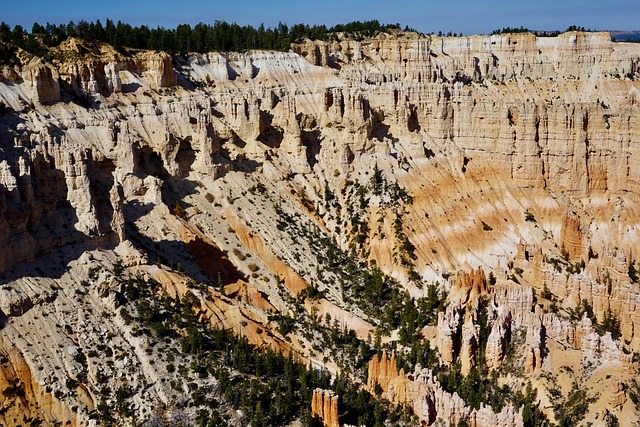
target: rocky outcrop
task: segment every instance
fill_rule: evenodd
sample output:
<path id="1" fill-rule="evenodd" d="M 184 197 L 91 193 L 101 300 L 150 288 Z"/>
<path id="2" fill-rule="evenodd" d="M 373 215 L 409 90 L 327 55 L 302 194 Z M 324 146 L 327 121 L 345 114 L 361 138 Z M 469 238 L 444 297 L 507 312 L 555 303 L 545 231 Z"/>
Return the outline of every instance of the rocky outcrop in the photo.
<path id="1" fill-rule="evenodd" d="M 542 349 L 545 338 L 546 329 L 537 318 L 533 318 L 532 323 L 526 330 L 526 334 L 524 348 L 525 359 L 524 362 L 524 369 L 525 373 L 530 374 L 542 367 L 543 359 Z"/>
<path id="2" fill-rule="evenodd" d="M 338 408 L 338 397 L 332 392 L 334 391 L 317 389 L 313 391 L 312 402 L 312 414 L 318 416 L 325 427 L 339 427 Z"/>
<path id="3" fill-rule="evenodd" d="M 469 301 L 475 299 L 480 296 L 486 296 L 489 292 L 489 288 L 485 274 L 482 268 L 477 269 L 470 272 L 462 271 L 457 274 L 454 281 L 454 292 L 458 290 L 461 304 L 465 304 Z"/>
<path id="4" fill-rule="evenodd" d="M 516 327 L 521 327 L 528 324 L 530 314 L 534 299 L 534 292 L 532 287 L 522 286 L 511 284 L 503 284 L 496 285 L 492 300 L 495 307 L 502 307 L 506 314 L 507 310 L 513 319 L 513 322 Z"/>
<path id="5" fill-rule="evenodd" d="M 574 215 L 568 213 L 564 216 L 561 231 L 561 246 L 566 252 L 570 260 L 575 261 L 579 261 L 583 254 L 582 236 L 579 219 Z"/>
<path id="6" fill-rule="evenodd" d="M 49 64 L 45 64 L 36 60 L 32 60 L 28 65 L 23 68 L 22 77 L 26 86 L 26 90 L 34 101 L 45 104 L 59 101 L 61 97 L 59 84 L 58 80 L 59 76 L 57 70 Z"/>
<path id="7" fill-rule="evenodd" d="M 134 91 L 141 86 L 140 82 L 146 81 L 150 88 L 158 89 L 177 85 L 177 76 L 173 68 L 173 58 L 169 54 L 162 52 L 139 52 L 129 57 L 125 57 L 108 45 L 83 41 L 72 37 L 68 39 L 56 48 L 58 57 L 72 58 L 72 61 L 57 61 L 53 64 L 46 64 L 36 58 L 22 69 L 22 79 L 35 100 L 46 105 L 60 101 L 65 90 L 80 98 L 81 102 L 88 102 L 92 96 Z"/>
<path id="8" fill-rule="evenodd" d="M 626 403 L 627 399 L 626 393 L 625 386 L 618 378 L 612 379 L 613 387 L 613 392 L 609 396 L 608 403 L 610 407 L 615 409 L 620 408 Z"/>
<path id="9" fill-rule="evenodd" d="M 173 86 L 177 85 L 177 76 L 173 68 L 173 58 L 168 54 L 164 52 L 144 52 L 136 55 L 133 60 L 135 71 L 143 76 L 148 78 L 153 88 L 161 88 Z"/>
<path id="10" fill-rule="evenodd" d="M 89 149 L 80 149 L 64 137 L 58 141 L 50 136 L 31 136 L 39 147 L 29 153 L 10 157 L 0 163 L 2 171 L 1 184 L 4 188 L 0 195 L 0 216 L 4 219 L 0 228 L 0 239 L 3 243 L 4 252 L 0 266 L 1 272 L 20 262 L 29 259 L 39 252 L 72 243 L 85 242 L 95 244 L 116 241 L 121 233 L 117 218 L 121 209 L 121 196 L 113 182 L 114 165 L 110 162 L 95 162 Z M 32 143 L 28 140 L 20 144 L 28 145 Z M 39 137 L 47 138 L 43 143 Z"/>
<path id="11" fill-rule="evenodd" d="M 2 340 L 0 344 L 0 387 L 3 395 L 0 419 L 4 425 L 14 425 L 14 420 L 31 419 L 46 423 L 53 423 L 60 421 L 73 427 L 81 425 L 73 412 L 65 404 L 39 384 L 35 378 L 28 363 L 16 348 Z"/>
<path id="12" fill-rule="evenodd" d="M 384 34 L 374 39 L 359 41 L 345 39 L 331 43 L 308 41 L 295 45 L 293 49 L 315 65 L 330 66 L 337 63 L 366 64 L 368 58 L 375 63 L 381 62 L 391 64 L 386 68 L 390 71 L 394 64 L 403 64 L 403 76 L 422 82 L 450 81 L 463 78 L 473 81 L 488 79 L 501 81 L 520 77 L 534 80 L 546 78 L 551 75 L 571 76 L 575 77 L 602 72 L 609 73 L 637 73 L 638 56 L 624 60 L 624 54 L 616 50 L 608 33 L 591 33 L 569 32 L 553 38 L 539 37 L 529 33 L 458 37 L 432 37 L 421 38 L 413 34 L 405 34 L 398 36 Z M 604 69 L 597 68 L 586 71 L 581 67 L 593 60 Z M 380 73 L 390 81 L 397 77 L 392 74 Z"/>
<path id="13" fill-rule="evenodd" d="M 463 400 L 455 393 L 451 394 L 443 390 L 430 370 L 418 368 L 411 375 L 411 379 L 404 375 L 403 371 L 398 372 L 395 363 L 394 357 L 388 358 L 383 354 L 379 360 L 376 355 L 369 363 L 369 372 L 366 386 L 371 390 L 377 383 L 383 391 L 383 396 L 388 398 L 391 402 L 408 404 L 421 420 L 430 424 L 438 420 L 455 425 L 462 420 L 466 421 L 468 425 L 476 427 L 503 426 L 523 426 L 522 414 L 509 405 L 502 409 L 501 413 L 496 413 L 489 407 L 482 405 L 478 410 L 467 407 Z"/>
<path id="14" fill-rule="evenodd" d="M 500 314 L 494 322 L 487 340 L 485 351 L 485 364 L 488 369 L 495 369 L 500 367 L 506 351 L 506 346 L 510 338 L 512 317 L 510 311 Z"/>
<path id="15" fill-rule="evenodd" d="M 375 357 L 369 362 L 368 367 L 367 387 L 372 390 L 378 385 L 385 392 L 388 390 L 391 383 L 398 378 L 404 376 L 404 371 L 402 370 L 398 371 L 396 364 L 395 355 L 393 354 L 388 358 L 385 352 L 381 357 Z"/>
<path id="16" fill-rule="evenodd" d="M 449 364 L 453 362 L 456 355 L 455 352 L 455 347 L 457 338 L 456 333 L 460 320 L 460 316 L 457 306 L 455 309 L 452 305 L 447 307 L 446 312 L 438 312 L 438 320 L 436 328 L 437 332 L 437 336 L 436 345 L 440 354 L 441 358 L 444 363 Z"/>
<path id="17" fill-rule="evenodd" d="M 477 329 L 472 316 L 469 315 L 462 328 L 460 356 L 461 366 L 461 372 L 466 376 L 472 368 L 476 366 L 476 360 L 479 344 L 479 338 Z"/>

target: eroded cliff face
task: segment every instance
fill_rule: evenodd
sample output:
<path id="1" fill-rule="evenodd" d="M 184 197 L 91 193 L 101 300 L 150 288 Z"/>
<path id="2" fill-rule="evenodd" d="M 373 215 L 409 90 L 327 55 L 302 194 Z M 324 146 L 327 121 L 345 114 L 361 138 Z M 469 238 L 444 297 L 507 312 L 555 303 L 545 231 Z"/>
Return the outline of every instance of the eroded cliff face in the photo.
<path id="1" fill-rule="evenodd" d="M 303 42 L 285 52 L 208 53 L 174 58 L 162 53 L 135 52 L 126 57 L 110 48 L 71 39 L 52 53 L 52 62 L 21 56 L 21 65 L 3 68 L 0 84 L 0 271 L 0 308 L 8 321 L 0 333 L 31 369 L 19 381 L 53 387 L 55 401 L 46 393 L 33 393 L 36 404 L 62 405 L 51 412 L 85 426 L 101 397 L 96 371 L 109 378 L 124 366 L 132 371 L 133 409 L 147 415 L 159 402 L 166 405 L 187 394 L 159 382 L 170 373 L 154 369 L 144 344 L 121 319 L 118 282 L 108 273 L 123 263 L 128 274 L 152 278 L 161 284 L 161 294 L 183 299 L 188 291 L 196 293 L 199 320 L 245 335 L 251 342 L 298 354 L 302 359 L 335 372 L 340 368 L 302 334 L 282 335 L 269 315 L 297 313 L 290 302 L 313 284 L 323 292 L 318 301 L 304 303 L 303 315 L 327 315 L 365 340 L 379 322 L 348 301 L 330 262 L 317 257 L 319 240 L 328 239 L 395 278 L 416 298 L 427 293 L 426 284 L 437 280 L 450 302 L 421 333 L 437 350 L 443 367 L 459 363 L 465 375 L 480 366 L 496 371 L 515 370 L 503 379 L 513 389 L 523 389 L 525 373 L 538 390 L 538 403 L 553 418 L 548 390 L 557 386 L 566 395 L 572 384 L 566 365 L 600 396 L 588 418 L 601 420 L 608 410 L 622 417 L 638 418 L 624 388 L 637 369 L 633 352 L 640 350 L 639 288 L 629 273 L 637 258 L 640 162 L 640 46 L 612 42 L 606 33 L 567 33 L 555 38 L 537 38 L 530 34 L 443 38 L 401 33 L 361 41 Z M 465 420 L 471 425 L 522 425 L 522 414 L 514 407 L 470 409 L 458 395 L 444 391 L 431 371 L 398 372 L 393 361 L 375 359 L 368 373 L 392 402 L 409 403 L 424 422 Z M 108 335 L 126 356 L 115 368 L 92 361 L 82 367 L 74 355 L 87 352 Z M 620 339 L 594 327 L 612 313 L 620 322 Z M 323 394 L 322 413 L 338 423 L 332 399 Z M 66 376 L 83 385 L 83 394 L 59 385 Z M 593 310 L 593 316 L 570 316 L 584 300 Z M 214 290 L 194 292 L 189 282 L 209 284 Z M 91 268 L 97 258 L 105 267 L 98 276 Z M 52 340 L 68 351 L 47 348 Z M 122 383 L 109 379 L 113 391 Z M 99 312 L 113 321 L 100 322 Z"/>
<path id="2" fill-rule="evenodd" d="M 312 413 L 320 418 L 325 426 L 330 427 L 339 427 L 338 402 L 338 397 L 331 391 L 317 389 L 313 391 L 312 406 Z"/>
<path id="3" fill-rule="evenodd" d="M 369 362 L 367 387 L 373 390 L 377 385 L 381 388 L 384 396 L 393 401 L 404 402 L 411 406 L 417 416 L 423 421 L 431 424 L 438 419 L 443 420 L 447 423 L 456 425 L 462 421 L 473 427 L 494 426 L 523 426 L 522 414 L 509 405 L 496 414 L 490 407 L 482 406 L 477 409 L 468 407 L 458 395 L 449 393 L 442 389 L 433 373 L 427 369 L 418 368 L 409 378 L 401 369 L 399 373 L 396 367 L 396 361 L 393 355 L 389 358 L 384 353 L 380 359 L 377 355 Z"/>

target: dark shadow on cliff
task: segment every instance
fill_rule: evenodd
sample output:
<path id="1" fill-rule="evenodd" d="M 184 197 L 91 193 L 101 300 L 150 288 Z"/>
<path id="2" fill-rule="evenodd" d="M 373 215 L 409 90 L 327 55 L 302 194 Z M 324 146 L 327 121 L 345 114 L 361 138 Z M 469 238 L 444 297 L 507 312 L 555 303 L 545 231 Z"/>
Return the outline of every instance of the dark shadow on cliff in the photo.
<path id="1" fill-rule="evenodd" d="M 144 234 L 144 230 L 140 230 L 136 224 L 137 220 L 146 215 L 153 210 L 154 206 L 150 204 L 146 204 L 135 201 L 130 201 L 124 205 L 123 209 L 126 220 L 125 223 L 125 236 L 138 250 L 147 255 L 150 262 L 169 267 L 180 271 L 197 281 L 205 281 L 205 276 L 200 273 L 200 269 L 195 262 L 195 258 L 188 252 L 184 243 L 173 240 L 163 240 L 157 241 Z"/>
<path id="2" fill-rule="evenodd" d="M 35 229 L 25 232 L 23 238 L 28 239 L 30 234 L 32 239 L 34 235 L 50 244 L 39 244 L 34 256 L 23 259 L 18 258 L 12 268 L 0 275 L 0 285 L 23 277 L 43 277 L 56 279 L 61 277 L 69 268 L 69 263 L 78 259 L 83 253 L 100 248 L 107 250 L 115 248 L 115 236 L 110 232 L 101 236 L 92 237 L 78 231 L 74 227 L 77 222 L 77 217 L 72 209 L 62 206 L 55 210 L 60 218 L 57 224 L 47 223 L 38 225 Z"/>
<path id="3" fill-rule="evenodd" d="M 122 84 L 122 93 L 132 93 L 136 92 L 136 90 L 142 87 L 139 83 L 135 82 L 132 83 Z"/>
<path id="4" fill-rule="evenodd" d="M 192 206 L 184 200 L 186 196 L 196 194 L 197 192 L 198 183 L 195 181 L 184 179 L 168 178 L 163 181 L 161 189 L 162 202 L 171 209 L 174 209 L 178 204 L 183 208 Z"/>
<path id="5" fill-rule="evenodd" d="M 178 151 L 176 155 L 175 161 L 178 165 L 178 172 L 180 177 L 184 177 L 188 175 L 194 162 L 196 158 L 196 154 L 191 145 L 192 137 L 188 136 L 185 138 L 177 138 L 178 144 Z"/>
<path id="6" fill-rule="evenodd" d="M 371 116 L 372 128 L 371 137 L 376 139 L 381 142 L 387 139 L 391 140 L 394 144 L 400 140 L 393 136 L 390 131 L 390 126 L 385 123 L 384 113 L 371 108 Z"/>
<path id="7" fill-rule="evenodd" d="M 422 129 L 419 122 L 417 108 L 415 104 L 409 104 L 409 110 L 410 114 L 408 120 L 408 130 L 411 132 L 418 132 Z"/>
<path id="8" fill-rule="evenodd" d="M 312 169 L 319 160 L 318 156 L 321 150 L 321 145 L 322 141 L 320 129 L 316 129 L 312 130 L 303 130 L 301 133 L 302 143 L 306 150 L 306 154 L 307 162 Z"/>
<path id="9" fill-rule="evenodd" d="M 109 191 L 113 183 L 112 172 L 114 168 L 108 161 L 101 167 L 95 165 L 96 175 L 91 177 L 90 188 L 95 202 L 94 211 L 99 224 L 98 229 L 89 234 L 79 231 L 79 219 L 75 209 L 68 200 L 69 192 L 64 171 L 58 168 L 54 159 L 34 151 L 35 156 L 31 159 L 21 156 L 30 166 L 31 174 L 17 177 L 18 187 L 12 190 L 3 189 L 2 204 L 0 211 L 1 219 L 8 225 L 9 235 L 0 236 L 10 259 L 5 259 L 9 268 L 0 277 L 0 284 L 21 277 L 39 277 L 58 278 L 66 272 L 70 262 L 77 259 L 86 251 L 101 248 L 109 249 L 115 247 L 115 235 L 110 224 L 114 212 L 109 200 Z M 13 151 L 5 151 L 0 156 L 0 160 L 7 160 L 11 166 L 14 176 L 17 175 L 17 162 L 24 147 L 18 147 Z M 72 162 L 84 161 L 88 164 L 92 161 L 72 158 Z M 103 183 L 95 183 L 100 179 Z"/>
<path id="10" fill-rule="evenodd" d="M 169 174 L 166 169 L 162 157 L 149 146 L 143 146 L 138 148 L 138 158 L 136 166 L 136 176 L 143 179 L 150 175 L 161 179 L 165 179 L 169 177 Z"/>
<path id="11" fill-rule="evenodd" d="M 127 220 L 125 226 L 126 237 L 135 247 L 148 256 L 149 261 L 179 271 L 197 282 L 212 285 L 227 284 L 246 279 L 229 259 L 226 253 L 216 246 L 197 235 L 185 242 L 169 239 L 157 241 L 146 235 L 135 223 L 137 219 L 151 212 L 154 206 L 149 204 L 143 204 L 133 201 L 125 204 L 124 211 Z"/>
<path id="12" fill-rule="evenodd" d="M 228 75 L 229 80 L 233 81 L 236 80 L 239 75 L 236 70 L 232 67 L 231 66 L 227 60 L 226 64 L 226 68 Z"/>
<path id="13" fill-rule="evenodd" d="M 16 111 L 12 108 L 0 103 L 0 148 L 5 149 L 10 149 L 15 147 L 15 139 L 22 141 L 24 140 L 28 143 L 26 138 L 23 138 L 28 131 L 23 127 L 18 130 L 19 125 L 24 124 L 25 120 L 21 117 L 19 112 Z M 2 155 L 6 155 L 3 151 Z"/>
<path id="14" fill-rule="evenodd" d="M 260 134 L 257 139 L 262 143 L 268 147 L 273 148 L 279 148 L 284 138 L 284 133 L 283 129 L 277 126 L 273 126 L 272 123 L 274 116 L 267 111 L 260 110 L 260 120 L 261 124 L 260 128 Z"/>
<path id="15" fill-rule="evenodd" d="M 342 65 L 332 56 L 328 59 L 327 64 L 327 66 L 330 68 L 340 71 L 342 69 Z"/>

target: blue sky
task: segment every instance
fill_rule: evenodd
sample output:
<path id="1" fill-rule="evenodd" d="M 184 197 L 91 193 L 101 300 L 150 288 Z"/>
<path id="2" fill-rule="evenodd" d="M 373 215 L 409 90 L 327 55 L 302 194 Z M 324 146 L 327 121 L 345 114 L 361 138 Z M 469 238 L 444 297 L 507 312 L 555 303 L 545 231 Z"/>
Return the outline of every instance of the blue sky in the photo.
<path id="1" fill-rule="evenodd" d="M 19 24 L 30 30 L 33 22 L 65 23 L 69 21 L 101 19 L 103 23 L 108 18 L 139 25 L 174 27 L 181 23 L 195 24 L 199 22 L 211 23 L 217 19 L 240 24 L 258 25 L 263 22 L 268 26 L 276 26 L 280 20 L 288 24 L 302 23 L 331 25 L 357 20 L 377 19 L 384 23 L 401 23 L 425 32 L 449 31 L 466 34 L 489 33 L 494 29 L 509 26 L 524 26 L 531 29 L 566 29 L 570 24 L 595 29 L 640 29 L 640 0 L 534 0 L 526 2 L 515 0 L 422 0 L 312 0 L 227 0 L 223 1 L 211 0 L 111 0 L 107 1 L 81 0 L 54 1 L 50 0 L 0 0 L 0 20 L 12 26 Z"/>

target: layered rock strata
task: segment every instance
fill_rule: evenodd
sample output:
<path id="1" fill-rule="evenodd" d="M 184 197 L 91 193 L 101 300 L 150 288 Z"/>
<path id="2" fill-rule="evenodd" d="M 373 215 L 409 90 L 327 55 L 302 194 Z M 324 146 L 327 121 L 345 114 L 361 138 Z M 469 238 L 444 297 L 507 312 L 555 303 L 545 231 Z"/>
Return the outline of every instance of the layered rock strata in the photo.
<path id="1" fill-rule="evenodd" d="M 149 411 L 158 402 L 168 405 L 173 398 L 142 346 L 121 323 L 95 322 L 98 313 L 117 314 L 121 292 L 103 274 L 91 280 L 89 253 L 110 267 L 123 260 L 132 272 L 155 278 L 169 295 L 185 297 L 189 280 L 223 287 L 224 292 L 200 292 L 200 320 L 245 334 L 254 343 L 299 353 L 302 359 L 335 372 L 338 367 L 297 336 L 282 337 L 268 321 L 270 313 L 298 314 L 289 304 L 313 283 L 322 283 L 323 301 L 303 305 L 310 312 L 321 309 L 364 337 L 375 329 L 375 320 L 345 301 L 338 277 L 322 270 L 314 240 L 300 237 L 313 228 L 344 250 L 352 249 L 396 279 L 416 297 L 427 291 L 420 282 L 438 281 L 449 294 L 447 309 L 438 313 L 436 326 L 424 328 L 445 367 L 460 361 L 464 373 L 478 367 L 480 344 L 477 313 L 479 296 L 488 298 L 488 336 L 484 352 L 485 367 L 498 372 L 507 361 L 537 383 L 540 403 L 548 399 L 544 374 L 570 365 L 589 379 L 615 375 L 611 398 L 602 397 L 590 416 L 603 418 L 605 408 L 622 416 L 635 413 L 621 385 L 635 374 L 633 351 L 640 350 L 638 306 L 640 295 L 632 274 L 638 253 L 640 123 L 640 47 L 611 41 L 607 34 L 569 32 L 553 39 L 524 34 L 446 38 L 400 33 L 362 40 L 306 41 L 285 52 L 207 53 L 175 58 L 163 53 L 137 52 L 126 58 L 108 47 L 71 39 L 54 51 L 52 64 L 20 54 L 19 65 L 3 66 L 0 86 L 0 270 L 3 284 L 0 307 L 10 326 L 0 332 L 28 366 L 18 382 L 52 386 L 54 398 L 34 385 L 33 401 L 53 406 L 57 419 L 85 425 L 98 400 L 99 386 L 92 375 L 78 394 L 60 386 L 60 377 L 79 381 L 82 370 L 72 355 L 43 345 L 53 338 L 71 352 L 89 348 L 108 335 L 132 357 L 120 363 L 137 373 L 133 382 L 136 409 Z M 378 383 L 390 401 L 408 402 L 424 421 L 466 422 L 470 425 L 522 425 L 522 415 L 510 405 L 497 414 L 487 407 L 472 410 L 457 395 L 444 392 L 429 369 L 398 373 L 394 362 L 384 358 L 369 365 L 369 389 Z M 599 330 L 590 318 L 567 315 L 584 301 L 593 309 L 595 321 L 602 322 L 608 312 L 620 320 L 621 340 Z M 411 196 L 412 204 L 389 199 L 378 187 L 366 194 L 354 187 L 370 185 L 376 168 L 388 184 L 396 183 Z M 337 423 L 332 397 L 314 393 L 316 413 Z M 180 275 L 153 264 L 179 265 Z M 118 378 L 109 383 L 114 391 L 122 384 Z M 44 313 L 55 317 L 57 322 L 44 322 Z M 104 368 L 90 363 L 91 375 Z M 515 342 L 519 351 L 506 358 Z M 79 324 L 79 334 L 65 330 Z M 116 377 L 114 366 L 103 371 Z"/>

